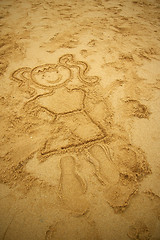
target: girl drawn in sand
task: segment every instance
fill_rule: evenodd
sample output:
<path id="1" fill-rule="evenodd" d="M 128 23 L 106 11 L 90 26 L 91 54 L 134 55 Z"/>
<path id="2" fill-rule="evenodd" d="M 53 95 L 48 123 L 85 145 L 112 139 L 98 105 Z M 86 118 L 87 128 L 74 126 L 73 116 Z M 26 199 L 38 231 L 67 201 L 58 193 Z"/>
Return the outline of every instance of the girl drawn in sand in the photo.
<path id="1" fill-rule="evenodd" d="M 104 121 L 109 118 L 109 111 L 104 108 L 104 98 L 96 99 L 93 93 L 98 86 L 99 78 L 87 76 L 88 69 L 88 65 L 83 62 L 74 60 L 73 55 L 68 54 L 59 58 L 58 64 L 45 64 L 32 69 L 28 68 L 22 68 L 15 71 L 12 75 L 12 79 L 18 81 L 23 89 L 28 92 L 30 96 L 25 104 L 24 108 L 27 112 L 35 108 L 37 113 L 44 112 L 51 116 L 53 120 L 51 124 L 51 131 L 48 136 L 42 149 L 36 151 L 40 154 L 40 158 L 47 158 L 55 153 L 62 153 L 69 152 L 68 156 L 61 156 L 60 163 L 61 173 L 59 191 L 61 198 L 66 206 L 78 215 L 82 215 L 88 211 L 88 204 L 84 196 L 86 189 L 85 181 L 80 177 L 76 170 L 76 159 L 71 154 L 71 149 L 75 153 L 75 148 L 87 146 L 85 152 L 89 162 L 94 166 L 95 171 L 95 175 L 99 181 L 105 188 L 105 197 L 108 203 L 115 209 L 120 209 L 128 204 L 130 198 L 136 191 L 138 187 L 137 180 L 138 173 L 142 171 L 144 177 L 149 173 L 149 169 L 143 153 L 138 149 L 134 148 L 126 141 L 114 144 L 116 145 L 113 156 L 111 156 L 109 147 L 105 146 L 103 139 L 106 137 L 107 122 Z M 108 95 L 115 87 L 119 86 L 120 82 L 114 82 L 109 86 Z M 123 167 L 120 170 L 119 166 Z"/>
<path id="2" fill-rule="evenodd" d="M 94 121 L 86 109 L 85 102 L 87 93 L 84 86 L 91 87 L 99 82 L 99 78 L 87 76 L 88 67 L 86 63 L 74 60 L 73 55 L 68 54 L 61 57 L 57 65 L 53 64 L 46 64 L 38 66 L 32 69 L 24 68 L 19 69 L 13 73 L 12 78 L 23 83 L 27 80 L 28 83 L 27 88 L 33 92 L 33 89 L 42 93 L 37 93 L 26 102 L 25 109 L 29 109 L 33 107 L 37 109 L 37 111 L 44 111 L 53 117 L 54 121 L 53 125 L 52 136 L 47 141 L 43 150 L 42 149 L 43 155 L 67 149 L 71 147 L 77 147 L 92 141 L 96 141 L 105 138 L 105 132 L 102 126 Z"/>

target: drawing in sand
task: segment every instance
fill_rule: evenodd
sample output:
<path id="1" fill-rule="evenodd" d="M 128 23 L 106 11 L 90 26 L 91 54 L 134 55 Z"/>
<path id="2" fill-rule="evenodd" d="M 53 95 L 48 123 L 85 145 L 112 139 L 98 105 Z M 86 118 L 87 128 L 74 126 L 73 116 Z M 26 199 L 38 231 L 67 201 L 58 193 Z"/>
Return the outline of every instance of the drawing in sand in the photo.
<path id="1" fill-rule="evenodd" d="M 0 0 L 0 148 L 0 239 L 5 240 L 119 240 L 160 240 L 160 235 L 160 125 L 160 43 L 159 18 L 160 0 L 67 0 L 26 0 Z"/>
<path id="2" fill-rule="evenodd" d="M 31 113 L 35 118 L 44 112 L 52 118 L 50 126 L 50 131 L 46 140 L 44 140 L 43 145 L 36 151 L 38 159 L 45 161 L 49 157 L 55 154 L 69 154 L 59 159 L 61 172 L 60 183 L 60 195 L 68 209 L 76 213 L 83 214 L 87 211 L 89 207 L 84 195 L 86 191 L 85 182 L 75 170 L 75 160 L 71 153 L 77 152 L 77 162 L 78 160 L 78 154 L 85 149 L 87 158 L 86 158 L 94 167 L 95 174 L 100 183 L 105 186 L 104 196 L 109 204 L 113 207 L 115 211 L 123 210 L 128 204 L 130 199 L 138 190 L 138 182 L 146 175 L 150 172 L 144 153 L 139 149 L 131 145 L 127 140 L 122 138 L 120 141 L 116 141 L 109 131 L 109 127 L 114 127 L 114 123 L 112 119 L 112 126 L 107 126 L 112 118 L 111 109 L 107 112 L 109 97 L 98 96 L 97 89 L 100 79 L 96 76 L 92 77 L 88 75 L 89 67 L 85 62 L 75 60 L 75 57 L 70 53 L 59 58 L 58 64 L 46 64 L 38 66 L 32 69 L 24 67 L 15 71 L 12 75 L 12 79 L 18 82 L 21 90 L 29 92 L 30 96 L 26 101 L 22 110 L 29 114 Z M 114 82 L 108 88 L 109 93 L 119 86 L 119 82 Z M 94 111 L 98 108 L 99 115 Z M 121 136 L 116 136 L 116 138 L 121 138 Z M 110 155 L 112 150 L 113 156 Z"/>

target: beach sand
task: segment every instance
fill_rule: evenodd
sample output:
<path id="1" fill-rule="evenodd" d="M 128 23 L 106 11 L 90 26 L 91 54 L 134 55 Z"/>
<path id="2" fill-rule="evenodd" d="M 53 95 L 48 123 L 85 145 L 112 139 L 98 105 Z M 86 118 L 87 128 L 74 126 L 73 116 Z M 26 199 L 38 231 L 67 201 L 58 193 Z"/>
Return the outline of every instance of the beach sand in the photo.
<path id="1" fill-rule="evenodd" d="M 0 110 L 0 239 L 5 240 L 125 240 L 160 240 L 160 235 L 160 0 L 71 0 L 67 1 L 61 0 L 1 0 L 0 7 Z"/>

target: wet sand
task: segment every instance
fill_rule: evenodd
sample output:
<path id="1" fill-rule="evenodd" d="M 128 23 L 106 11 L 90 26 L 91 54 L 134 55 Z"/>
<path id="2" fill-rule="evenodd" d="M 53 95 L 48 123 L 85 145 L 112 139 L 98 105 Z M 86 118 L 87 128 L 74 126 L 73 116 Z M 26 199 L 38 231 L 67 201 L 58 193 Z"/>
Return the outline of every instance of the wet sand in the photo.
<path id="1" fill-rule="evenodd" d="M 0 200 L 0 239 L 5 240 L 99 240 L 127 240 L 131 239 L 146 240 L 160 240 L 160 110 L 160 2 L 156 0 L 130 1 L 120 0 L 55 1 L 51 0 L 38 1 L 14 0 L 1 0 L 0 5 L 0 78 L 1 82 L 0 97 Z"/>

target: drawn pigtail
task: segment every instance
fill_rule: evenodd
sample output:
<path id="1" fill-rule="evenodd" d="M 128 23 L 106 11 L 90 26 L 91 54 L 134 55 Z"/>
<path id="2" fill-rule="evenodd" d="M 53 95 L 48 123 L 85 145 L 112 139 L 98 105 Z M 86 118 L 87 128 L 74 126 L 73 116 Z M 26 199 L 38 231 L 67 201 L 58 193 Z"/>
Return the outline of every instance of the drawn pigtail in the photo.
<path id="1" fill-rule="evenodd" d="M 95 76 L 87 76 L 87 74 L 89 70 L 89 69 L 88 65 L 84 62 L 80 61 L 76 61 L 74 60 L 74 56 L 71 54 L 65 54 L 67 55 L 63 55 L 60 59 L 59 57 L 59 62 L 60 64 L 69 68 L 76 68 L 78 71 L 78 75 L 77 73 L 79 80 L 88 85 L 92 85 L 98 83 L 100 81 L 99 77 Z"/>
<path id="2" fill-rule="evenodd" d="M 36 92 L 34 88 L 30 87 L 30 80 L 31 68 L 27 67 L 23 67 L 18 69 L 12 73 L 11 78 L 12 80 L 17 82 L 18 84 L 19 82 L 19 86 L 22 90 L 23 91 L 27 93 L 28 95 L 29 93 L 29 97 L 33 97 L 34 96 Z"/>
<path id="3" fill-rule="evenodd" d="M 19 83 L 20 85 L 21 86 L 27 84 L 28 84 L 29 78 L 29 76 L 27 79 L 26 75 L 29 75 L 31 71 L 31 68 L 27 67 L 23 67 L 25 68 L 20 68 L 13 72 L 11 76 L 11 79 Z"/>

